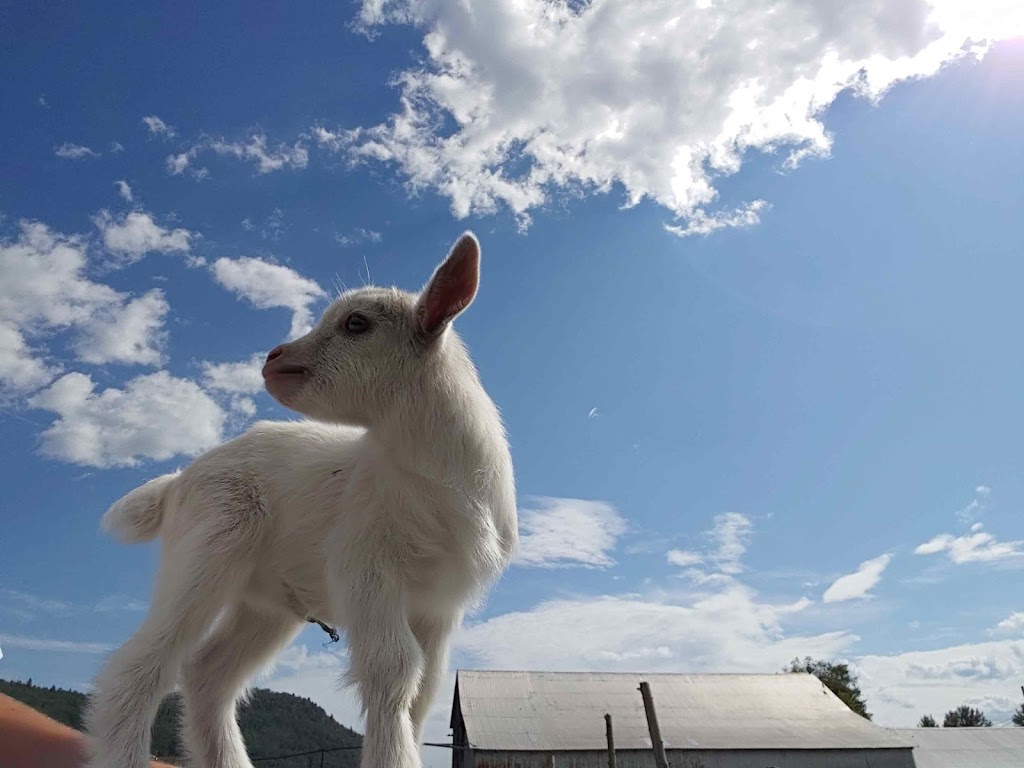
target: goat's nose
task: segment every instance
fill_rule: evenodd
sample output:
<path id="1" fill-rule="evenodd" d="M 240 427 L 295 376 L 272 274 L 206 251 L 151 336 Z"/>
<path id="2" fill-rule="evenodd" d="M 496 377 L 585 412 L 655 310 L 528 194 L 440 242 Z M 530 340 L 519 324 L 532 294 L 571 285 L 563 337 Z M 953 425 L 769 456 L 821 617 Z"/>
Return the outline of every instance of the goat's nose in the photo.
<path id="1" fill-rule="evenodd" d="M 283 354 L 284 350 L 284 345 L 279 345 L 270 351 L 267 357 L 266 363 L 268 363 L 275 359 Z"/>

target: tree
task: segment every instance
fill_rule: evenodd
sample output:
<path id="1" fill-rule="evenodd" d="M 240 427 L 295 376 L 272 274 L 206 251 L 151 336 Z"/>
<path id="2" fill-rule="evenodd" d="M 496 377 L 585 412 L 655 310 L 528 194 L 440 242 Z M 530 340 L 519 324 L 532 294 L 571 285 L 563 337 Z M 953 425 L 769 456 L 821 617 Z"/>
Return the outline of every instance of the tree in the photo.
<path id="1" fill-rule="evenodd" d="M 992 723 L 984 714 L 981 710 L 966 705 L 962 705 L 956 709 L 947 712 L 944 718 L 943 727 L 991 727 Z"/>
<path id="2" fill-rule="evenodd" d="M 792 673 L 809 673 L 815 676 L 854 712 L 871 721 L 872 717 L 867 710 L 856 676 L 851 673 L 847 664 L 840 664 L 818 660 L 813 660 L 806 656 L 804 660 L 794 659 L 786 671 Z"/>
<path id="3" fill-rule="evenodd" d="M 1024 703 L 1015 710 L 1012 716 L 1012 721 L 1015 726 L 1024 726 Z"/>
<path id="4" fill-rule="evenodd" d="M 930 715 L 925 715 L 921 717 L 917 727 L 924 728 L 934 728 L 938 727 L 937 723 L 934 718 Z"/>

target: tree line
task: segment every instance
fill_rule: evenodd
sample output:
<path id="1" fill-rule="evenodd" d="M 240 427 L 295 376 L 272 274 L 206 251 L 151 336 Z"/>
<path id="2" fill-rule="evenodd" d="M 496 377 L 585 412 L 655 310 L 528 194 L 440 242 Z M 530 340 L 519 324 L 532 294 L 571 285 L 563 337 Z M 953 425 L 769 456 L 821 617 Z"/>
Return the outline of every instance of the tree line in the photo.
<path id="1" fill-rule="evenodd" d="M 262 758 L 326 748 L 358 747 L 362 740 L 361 735 L 339 723 L 310 699 L 256 687 L 239 709 L 239 725 L 251 758 Z M 0 693 L 22 702 L 53 719 L 79 731 L 82 727 L 82 717 L 87 697 L 79 691 L 35 685 L 30 677 L 26 682 L 0 679 Z M 151 754 L 172 763 L 184 759 L 184 752 L 178 738 L 181 704 L 180 695 L 174 692 L 163 699 L 151 730 Z M 315 762 L 325 768 L 358 768 L 360 753 L 358 749 L 326 753 L 323 763 Z M 306 758 L 287 760 L 264 760 L 257 764 L 262 768 L 296 768 L 308 764 Z"/>
<path id="2" fill-rule="evenodd" d="M 851 673 L 847 664 L 840 664 L 806 657 L 802 659 L 793 659 L 784 671 L 792 673 L 809 673 L 815 676 L 854 712 L 868 720 L 872 720 L 855 674 Z M 991 727 L 992 723 L 983 711 L 965 704 L 947 712 L 943 717 L 942 727 Z M 1011 720 L 1014 726 L 1024 727 L 1024 702 L 1013 713 Z M 939 727 L 937 721 L 929 713 L 922 716 L 918 723 L 918 727 Z"/>

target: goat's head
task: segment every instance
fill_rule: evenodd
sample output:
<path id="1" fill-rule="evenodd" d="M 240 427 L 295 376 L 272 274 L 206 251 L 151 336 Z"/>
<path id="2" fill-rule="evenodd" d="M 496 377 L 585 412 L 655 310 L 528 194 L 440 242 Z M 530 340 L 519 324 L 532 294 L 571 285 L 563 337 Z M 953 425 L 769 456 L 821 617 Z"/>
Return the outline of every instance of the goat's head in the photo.
<path id="1" fill-rule="evenodd" d="M 438 356 L 447 353 L 444 342 L 450 322 L 472 302 L 479 284 L 480 245 L 474 235 L 468 231 L 462 235 L 418 296 L 393 288 L 366 287 L 344 293 L 329 306 L 311 332 L 270 352 L 263 368 L 266 389 L 281 404 L 316 420 L 371 426 L 386 413 L 399 395 L 413 393 L 424 381 L 423 372 L 427 365 L 436 365 Z"/>

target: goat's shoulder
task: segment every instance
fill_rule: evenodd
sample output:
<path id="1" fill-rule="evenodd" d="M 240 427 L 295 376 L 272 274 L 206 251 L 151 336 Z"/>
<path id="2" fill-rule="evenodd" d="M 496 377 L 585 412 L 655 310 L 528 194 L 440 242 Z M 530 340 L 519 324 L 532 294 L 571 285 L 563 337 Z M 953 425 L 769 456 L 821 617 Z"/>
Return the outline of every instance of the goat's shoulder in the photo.
<path id="1" fill-rule="evenodd" d="M 212 475 L 254 474 L 266 478 L 323 464 L 330 464 L 345 460 L 356 451 L 364 431 L 360 429 L 311 421 L 257 421 L 244 432 L 212 449 L 196 459 L 185 471 L 185 475 L 208 477 Z"/>
<path id="2" fill-rule="evenodd" d="M 305 442 L 317 445 L 350 442 L 357 439 L 366 431 L 360 428 L 305 419 L 303 420 L 262 420 L 254 422 L 243 434 L 238 436 L 235 440 L 247 440 L 251 442 L 293 444 L 299 442 Z"/>

